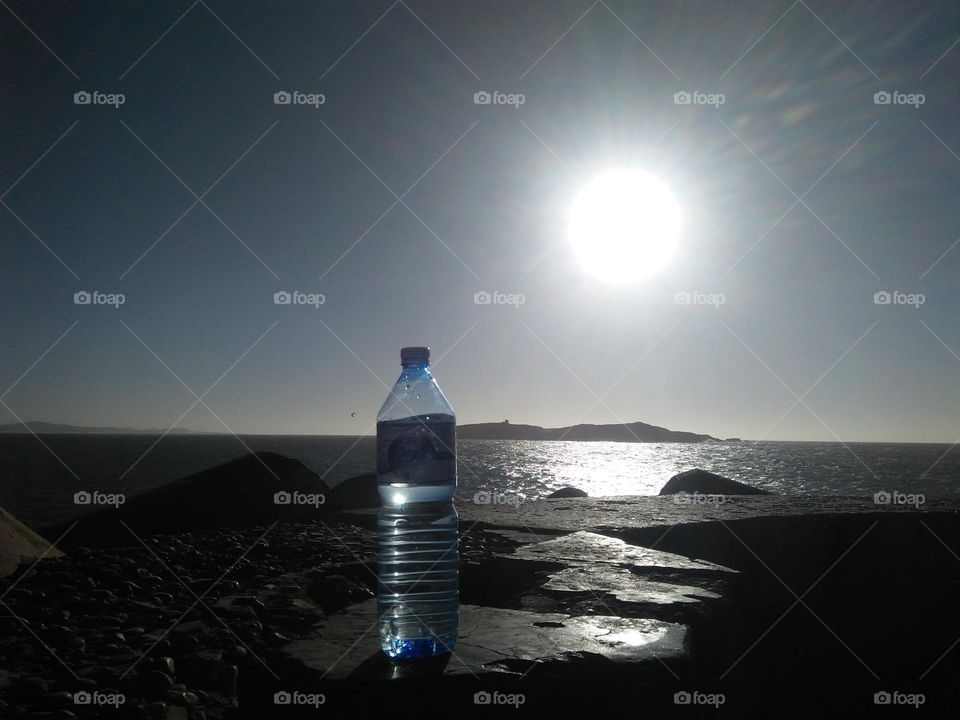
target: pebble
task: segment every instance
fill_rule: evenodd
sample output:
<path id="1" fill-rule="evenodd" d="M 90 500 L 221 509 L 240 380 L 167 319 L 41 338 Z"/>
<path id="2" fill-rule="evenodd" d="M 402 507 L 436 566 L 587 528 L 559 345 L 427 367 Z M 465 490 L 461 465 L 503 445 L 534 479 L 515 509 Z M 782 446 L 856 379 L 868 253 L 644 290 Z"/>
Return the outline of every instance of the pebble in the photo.
<path id="1" fill-rule="evenodd" d="M 29 704 L 39 701 L 49 690 L 49 686 L 46 680 L 36 676 L 23 679 L 15 683 L 7 690 L 6 699 L 15 704 Z"/>

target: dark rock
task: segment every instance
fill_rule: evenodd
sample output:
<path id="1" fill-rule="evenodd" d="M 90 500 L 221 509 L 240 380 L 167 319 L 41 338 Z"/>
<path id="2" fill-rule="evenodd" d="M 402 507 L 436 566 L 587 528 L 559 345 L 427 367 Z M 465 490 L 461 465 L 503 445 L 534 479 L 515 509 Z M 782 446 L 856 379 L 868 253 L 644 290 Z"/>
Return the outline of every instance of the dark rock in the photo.
<path id="1" fill-rule="evenodd" d="M 178 661 L 179 675 L 189 686 L 207 689 L 217 689 L 220 685 L 222 676 L 229 674 L 228 665 L 223 661 L 220 651 L 202 651 L 185 656 Z"/>
<path id="2" fill-rule="evenodd" d="M 0 578 L 13 572 L 23 563 L 29 563 L 40 557 L 54 558 L 63 556 L 61 551 L 51 547 L 49 542 L 0 507 Z M 56 538 L 60 535 L 52 535 Z"/>
<path id="3" fill-rule="evenodd" d="M 171 688 L 173 684 L 172 678 L 165 673 L 158 670 L 153 670 L 145 673 L 138 678 L 138 685 L 141 690 L 147 697 L 152 698 L 158 697 Z"/>
<path id="4" fill-rule="evenodd" d="M 241 645 L 237 644 L 229 647 L 224 651 L 224 658 L 229 661 L 239 662 L 243 660 L 247 657 L 248 653 L 247 649 Z"/>
<path id="5" fill-rule="evenodd" d="M 701 469 L 692 469 L 673 476 L 660 491 L 659 495 L 665 495 L 687 493 L 722 495 L 770 495 L 768 491 L 750 486 Z"/>
<path id="6" fill-rule="evenodd" d="M 189 720 L 190 716 L 186 708 L 178 705 L 168 705 L 167 711 L 166 720 Z"/>
<path id="7" fill-rule="evenodd" d="M 609 667 L 635 677 L 642 673 L 662 677 L 664 663 L 683 674 L 689 671 L 688 629 L 683 625 L 641 618 L 637 619 L 608 616 L 572 617 L 565 614 L 524 612 L 515 610 L 461 605 L 461 633 L 455 650 L 456 662 L 450 662 L 442 671 L 446 676 L 520 678 L 536 665 L 551 665 L 557 672 L 586 670 L 599 660 L 609 661 Z M 332 678 L 360 677 L 366 660 L 377 653 L 376 600 L 354 606 L 334 618 L 309 637 L 290 643 L 283 652 L 302 664 Z M 385 667 L 383 677 L 388 677 L 389 669 Z"/>
<path id="8" fill-rule="evenodd" d="M 147 658 L 146 665 L 152 669 L 162 672 L 171 676 L 175 675 L 176 667 L 174 659 L 168 656 L 162 656 L 154 659 L 152 658 Z"/>
<path id="9" fill-rule="evenodd" d="M 246 455 L 218 466 L 166 484 L 154 490 L 129 498 L 120 508 L 106 508 L 88 515 L 60 543 L 68 548 L 138 545 L 138 541 L 122 523 L 136 529 L 138 535 L 175 534 L 218 527 L 237 528 L 267 525 L 278 520 L 303 520 L 316 518 L 326 506 L 298 503 L 274 503 L 275 494 L 282 492 L 326 495 L 330 490 L 322 479 L 297 460 L 269 452 Z M 65 522 L 46 530 L 47 536 L 60 537 L 73 523 Z"/>
<path id="10" fill-rule="evenodd" d="M 216 685 L 213 689 L 227 695 L 232 695 L 236 694 L 239 675 L 239 670 L 237 666 L 231 665 L 225 665 L 219 672 Z"/>
<path id="11" fill-rule="evenodd" d="M 313 599 L 320 604 L 326 614 L 331 614 L 353 603 L 368 599 L 373 594 L 368 588 L 340 574 L 331 575 L 317 575 L 311 578 L 308 591 Z"/>
<path id="12" fill-rule="evenodd" d="M 6 699 L 13 704 L 30 704 L 38 702 L 49 690 L 49 686 L 46 680 L 39 677 L 28 677 L 13 684 L 6 692 Z"/>
<path id="13" fill-rule="evenodd" d="M 588 497 L 588 493 L 579 489 L 571 487 L 564 487 L 553 492 L 547 496 L 547 499 L 560 498 Z"/>
<path id="14" fill-rule="evenodd" d="M 375 508 L 381 506 L 378 491 L 377 475 L 373 472 L 355 476 L 341 482 L 328 492 L 328 501 L 332 509 L 338 510 L 367 508 Z"/>

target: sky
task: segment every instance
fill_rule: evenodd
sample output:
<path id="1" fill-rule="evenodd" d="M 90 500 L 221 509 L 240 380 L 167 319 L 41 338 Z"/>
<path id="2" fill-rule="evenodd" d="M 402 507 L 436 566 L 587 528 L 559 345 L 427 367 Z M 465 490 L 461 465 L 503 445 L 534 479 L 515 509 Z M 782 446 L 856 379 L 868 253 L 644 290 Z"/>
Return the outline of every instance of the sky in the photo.
<path id="1" fill-rule="evenodd" d="M 462 423 L 503 420 L 552 426 L 640 421 L 722 437 L 780 440 L 955 442 L 960 436 L 960 126 L 956 78 L 960 72 L 960 5 L 954 2 L 502 2 L 150 2 L 53 4 L 6 0 L 0 6 L 0 334 L 0 422 L 29 421 L 242 433 L 367 434 L 398 370 L 402 345 L 430 345 L 437 377 Z M 663 271 L 634 284 L 611 284 L 586 273 L 566 234 L 570 208 L 581 186 L 613 168 L 641 168 L 668 184 L 682 212 L 679 247 Z M 476 292 L 505 302 L 476 303 Z"/>

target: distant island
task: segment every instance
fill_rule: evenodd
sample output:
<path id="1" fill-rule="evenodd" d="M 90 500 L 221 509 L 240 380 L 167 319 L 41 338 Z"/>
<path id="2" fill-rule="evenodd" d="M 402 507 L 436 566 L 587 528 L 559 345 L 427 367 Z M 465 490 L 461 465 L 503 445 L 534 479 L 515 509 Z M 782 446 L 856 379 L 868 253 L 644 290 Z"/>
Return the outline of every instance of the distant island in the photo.
<path id="1" fill-rule="evenodd" d="M 579 424 L 567 427 L 549 428 L 533 425 L 511 423 L 507 420 L 500 422 L 457 425 L 458 439 L 475 440 L 551 440 L 629 442 L 741 442 L 740 438 L 729 438 L 725 440 L 708 435 L 684 431 L 677 431 L 641 422 L 621 424 Z M 181 428 L 169 430 L 113 427 L 81 426 L 40 421 L 29 421 L 24 424 L 14 423 L 0 425 L 0 434 L 15 434 L 34 433 L 38 435 L 51 434 L 149 435 L 215 435 L 220 434 Z"/>
<path id="2" fill-rule="evenodd" d="M 24 424 L 20 423 L 13 423 L 0 425 L 0 433 L 25 433 L 32 432 L 38 434 L 115 434 L 119 435 L 138 434 L 152 435 L 173 434 L 207 434 L 188 429 L 176 428 L 168 431 L 160 429 L 139 429 L 133 428 L 78 426 L 66 424 L 37 421 L 29 421 Z"/>
<path id="3" fill-rule="evenodd" d="M 697 442 L 720 441 L 720 439 L 709 435 L 683 431 L 677 431 L 641 422 L 621 424 L 579 424 L 567 427 L 547 428 L 533 425 L 517 424 L 505 421 L 496 423 L 482 423 L 462 425 L 457 427 L 458 438 L 476 440 L 555 440 L 590 441 L 639 442 Z M 738 438 L 730 438 L 729 441 L 738 441 Z"/>

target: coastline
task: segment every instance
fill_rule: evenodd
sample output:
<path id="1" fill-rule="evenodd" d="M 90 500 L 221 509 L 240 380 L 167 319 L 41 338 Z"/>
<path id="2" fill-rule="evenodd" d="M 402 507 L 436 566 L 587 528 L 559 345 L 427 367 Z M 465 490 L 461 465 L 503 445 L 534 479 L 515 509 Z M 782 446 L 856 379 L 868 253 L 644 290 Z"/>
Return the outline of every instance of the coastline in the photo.
<path id="1" fill-rule="evenodd" d="M 873 709 L 873 693 L 886 687 L 924 692 L 928 712 L 953 706 L 958 659 L 943 651 L 960 631 L 960 562 L 950 555 L 960 546 L 960 498 L 931 499 L 919 507 L 877 507 L 871 498 L 795 498 L 771 495 L 688 498 L 667 495 L 546 499 L 515 506 L 460 503 L 462 639 L 449 663 L 420 677 L 397 679 L 379 657 L 370 616 L 375 589 L 373 510 L 350 505 L 348 496 L 315 509 L 314 517 L 249 516 L 236 526 L 141 534 L 131 525 L 124 546 L 70 547 L 69 532 L 61 543 L 68 554 L 27 564 L 0 581 L 12 617 L 3 618 L 1 710 L 59 712 L 55 717 L 101 717 L 68 701 L 76 691 L 123 692 L 133 716 L 232 718 L 310 715 L 304 708 L 276 708 L 273 697 L 280 692 L 322 693 L 332 708 L 385 708 L 415 699 L 427 687 L 451 707 L 470 712 L 474 692 L 523 692 L 527 709 L 560 712 L 580 691 L 598 695 L 597 709 L 619 717 L 626 685 L 652 709 L 675 711 L 674 693 L 699 692 L 727 697 L 748 714 L 827 703 L 862 710 Z M 937 617 L 936 631 L 889 634 L 883 628 L 923 623 Z M 205 476 L 245 487 L 235 474 Z M 290 460 L 285 473 L 300 471 Z"/>

